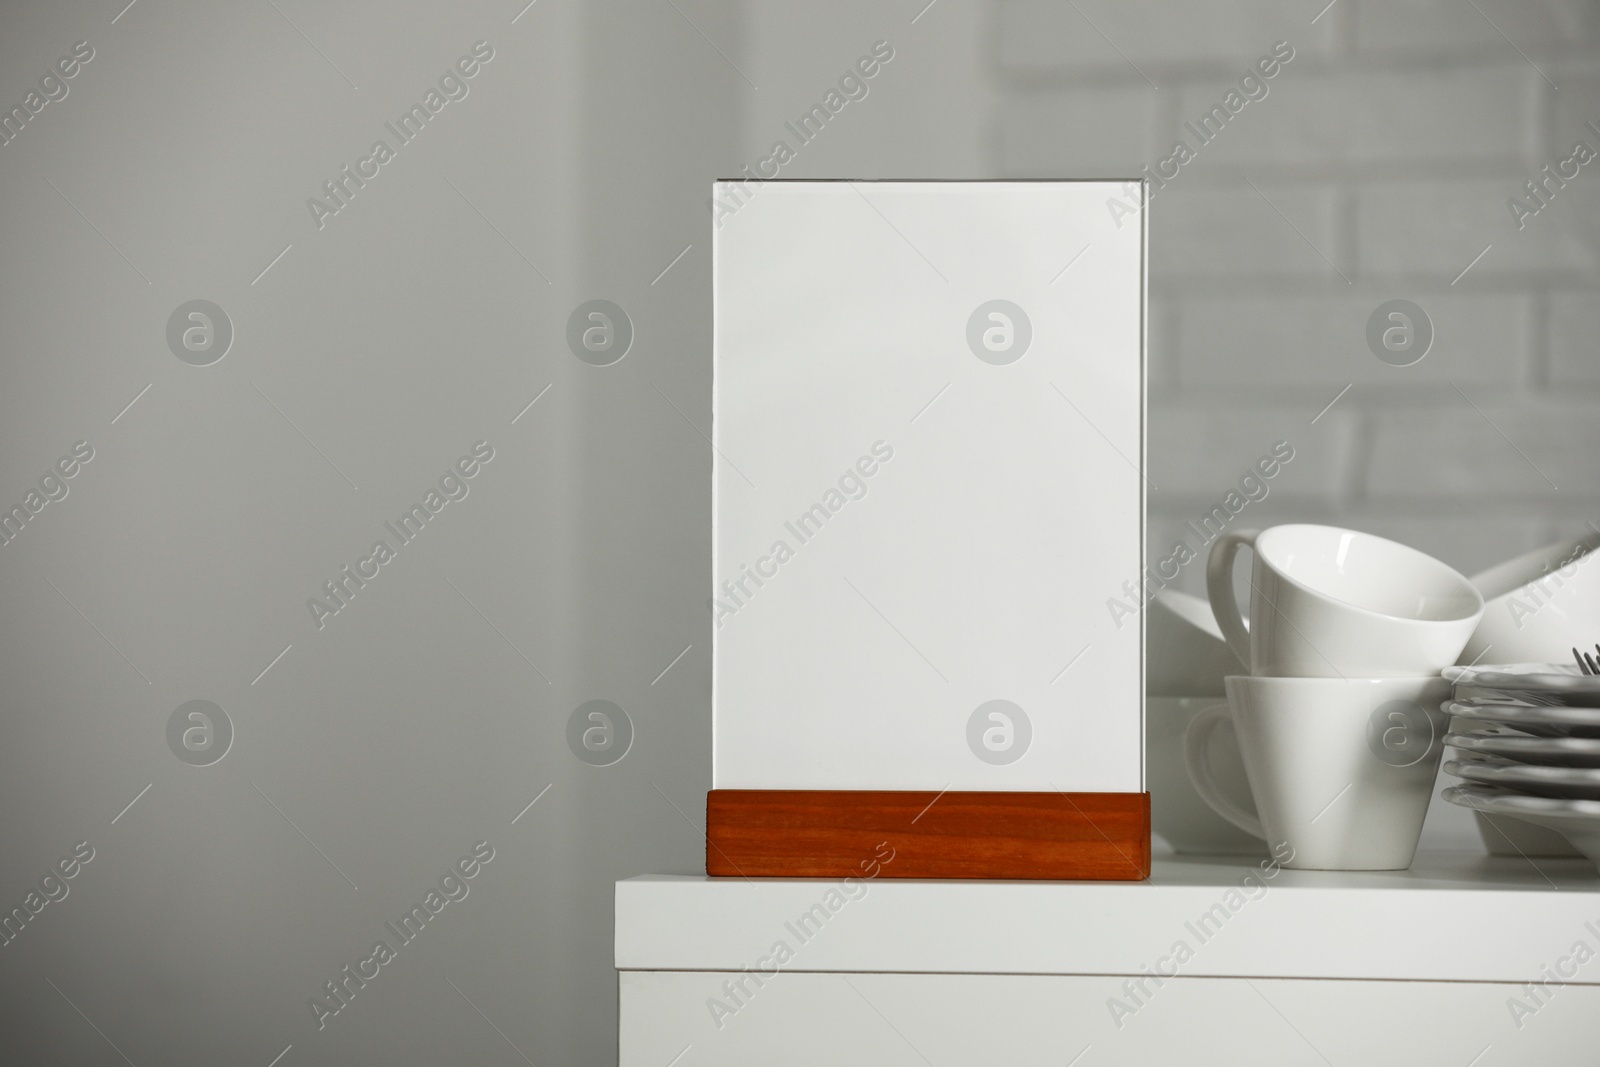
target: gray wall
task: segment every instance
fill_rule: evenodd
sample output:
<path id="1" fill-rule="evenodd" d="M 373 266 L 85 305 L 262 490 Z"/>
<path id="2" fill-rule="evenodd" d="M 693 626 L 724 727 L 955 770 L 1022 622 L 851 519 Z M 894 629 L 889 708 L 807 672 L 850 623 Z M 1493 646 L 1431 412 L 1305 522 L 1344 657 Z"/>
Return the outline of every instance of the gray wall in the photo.
<path id="1" fill-rule="evenodd" d="M 0 101 L 15 104 L 77 40 L 93 46 L 92 58 L 0 153 L 3 365 L 0 369 L 0 499 L 10 506 L 80 439 L 95 455 L 0 554 L 0 677 L 6 679 L 0 753 L 0 899 L 9 910 L 80 840 L 96 854 L 0 954 L 6 1058 L 39 1063 L 270 1063 L 353 1063 L 522 1063 L 604 1063 L 615 1056 L 615 977 L 610 958 L 611 882 L 648 869 L 693 871 L 704 861 L 699 826 L 709 775 L 709 468 L 709 265 L 704 190 L 732 158 L 736 76 L 684 16 L 736 50 L 739 30 L 727 3 L 620 4 L 522 3 L 200 5 L 141 0 L 113 22 L 123 4 L 12 5 L 0 18 Z M 495 56 L 319 230 L 305 202 L 357 159 L 479 39 Z M 496 855 L 322 1030 L 306 1001 L 357 961 L 481 839 Z M 623 306 L 636 330 L 627 358 L 607 368 L 580 363 L 565 342 L 568 314 L 593 297 Z M 580 763 L 566 744 L 568 715 L 591 698 L 622 706 L 637 733 L 625 760 L 603 768 Z M 232 349 L 209 367 L 180 362 L 165 339 L 169 314 L 195 297 L 216 302 L 234 324 Z M 167 745 L 168 717 L 193 698 L 220 705 L 237 734 L 219 763 L 187 766 Z M 495 456 L 405 547 L 386 529 L 481 439 Z M 397 554 L 320 630 L 306 601 L 384 538 Z"/>
<path id="2" fill-rule="evenodd" d="M 1499 1 L 1298 3 L 757 3 L 315 4 L 10 4 L 0 16 L 0 107 L 12 108 L 78 40 L 95 54 L 0 152 L 0 504 L 10 508 L 79 440 L 95 453 L 1 552 L 0 907 L 11 909 L 81 840 L 96 853 L 0 954 L 7 1047 L 32 1062 L 123 1063 L 281 1062 L 605 1063 L 614 1055 L 615 981 L 610 966 L 610 882 L 635 872 L 697 869 L 709 756 L 709 261 L 708 182 L 758 157 L 879 38 L 897 57 L 784 172 L 785 176 L 1102 176 L 1151 164 L 1278 39 L 1296 57 L 1152 203 L 1152 552 L 1280 438 L 1298 454 L 1248 520 L 1329 519 L 1399 537 L 1469 571 L 1598 519 L 1597 177 L 1588 166 L 1518 231 L 1505 202 L 1580 138 L 1600 148 L 1600 68 L 1593 3 Z M 320 630 L 306 605 L 480 439 L 496 458 Z M 305 205 L 479 39 L 495 57 L 320 230 Z M 320 1031 L 306 1001 L 356 961 L 480 839 L 496 857 Z M 1437 335 L 1421 363 L 1392 368 L 1367 350 L 1367 317 L 1394 297 L 1421 304 Z M 594 297 L 621 305 L 636 334 L 624 360 L 596 368 L 567 349 L 567 317 Z M 596 768 L 568 749 L 568 717 L 593 698 L 623 707 L 636 734 L 625 759 Z M 236 335 L 221 361 L 193 367 L 168 348 L 168 316 L 197 297 L 221 306 Z M 221 706 L 237 734 L 220 762 L 189 766 L 168 746 L 168 719 L 196 698 Z"/>

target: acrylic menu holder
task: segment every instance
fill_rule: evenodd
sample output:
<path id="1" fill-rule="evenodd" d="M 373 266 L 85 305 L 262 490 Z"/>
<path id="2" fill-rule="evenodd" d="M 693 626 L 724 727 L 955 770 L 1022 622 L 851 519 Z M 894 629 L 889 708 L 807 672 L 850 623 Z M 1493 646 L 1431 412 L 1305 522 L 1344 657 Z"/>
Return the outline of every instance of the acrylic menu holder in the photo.
<path id="1" fill-rule="evenodd" d="M 714 270 L 714 787 L 707 799 L 707 873 L 736 876 L 1141 879 L 1150 869 L 1149 801 L 1143 769 L 1143 615 L 1123 586 L 1144 586 L 1145 194 L 1140 182 L 741 181 L 715 187 Z"/>

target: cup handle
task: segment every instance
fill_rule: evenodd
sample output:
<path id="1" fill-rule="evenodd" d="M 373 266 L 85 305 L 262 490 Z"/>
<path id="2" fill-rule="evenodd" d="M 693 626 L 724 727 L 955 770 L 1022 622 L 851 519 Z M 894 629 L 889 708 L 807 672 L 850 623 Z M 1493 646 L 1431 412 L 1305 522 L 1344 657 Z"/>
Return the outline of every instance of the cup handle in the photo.
<path id="1" fill-rule="evenodd" d="M 1217 788 L 1211 775 L 1207 754 L 1207 747 L 1212 733 L 1219 724 L 1231 715 L 1230 704 L 1222 703 L 1205 708 L 1191 720 L 1185 739 L 1185 759 L 1189 775 L 1196 792 L 1218 815 L 1245 832 L 1263 840 L 1266 836 L 1259 818 L 1234 803 Z"/>
<path id="2" fill-rule="evenodd" d="M 1250 638 L 1235 597 L 1233 582 L 1233 564 L 1238 551 L 1245 546 L 1254 547 L 1260 530 L 1243 530 L 1224 534 L 1213 543 L 1208 558 L 1206 572 L 1207 591 L 1213 614 L 1230 648 L 1246 670 L 1251 670 Z"/>

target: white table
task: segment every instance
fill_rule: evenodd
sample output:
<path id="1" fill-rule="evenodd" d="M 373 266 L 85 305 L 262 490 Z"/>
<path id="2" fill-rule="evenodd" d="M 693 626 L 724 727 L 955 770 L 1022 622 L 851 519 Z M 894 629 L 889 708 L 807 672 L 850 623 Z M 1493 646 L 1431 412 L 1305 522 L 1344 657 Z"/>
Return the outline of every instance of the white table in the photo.
<path id="1" fill-rule="evenodd" d="M 1249 860 L 1158 859 L 1148 883 L 939 882 L 880 879 L 843 887 L 831 881 L 645 876 L 616 884 L 616 957 L 621 993 L 620 1054 L 623 1067 L 809 1064 L 1054 1065 L 1264 1063 L 1492 1067 L 1498 1064 L 1600 1063 L 1600 880 L 1585 861 L 1499 859 L 1467 854 L 1425 854 L 1406 872 L 1366 874 L 1277 870 L 1268 878 Z"/>

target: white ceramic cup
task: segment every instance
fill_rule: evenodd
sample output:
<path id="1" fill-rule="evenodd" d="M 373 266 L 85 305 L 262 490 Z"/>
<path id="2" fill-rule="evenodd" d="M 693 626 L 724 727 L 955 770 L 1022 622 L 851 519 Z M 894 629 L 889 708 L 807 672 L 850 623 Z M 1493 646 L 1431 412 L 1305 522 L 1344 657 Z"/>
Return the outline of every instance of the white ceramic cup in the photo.
<path id="1" fill-rule="evenodd" d="M 1600 533 L 1592 533 L 1582 538 L 1553 544 L 1518 557 L 1477 574 L 1471 580 L 1486 601 L 1484 615 L 1459 658 L 1461 663 L 1573 662 L 1571 651 L 1574 647 L 1591 652 L 1600 635 L 1600 544 Z"/>
<path id="2" fill-rule="evenodd" d="M 1394 870 L 1408 868 L 1416 850 L 1441 757 L 1448 717 L 1439 706 L 1450 694 L 1450 685 L 1439 677 L 1331 679 L 1230 676 L 1226 682 L 1233 721 L 1259 818 L 1257 829 L 1276 853 L 1284 843 L 1294 851 L 1283 865 L 1303 869 L 1348 870 Z M 1209 761 L 1191 757 L 1189 765 L 1198 794 L 1229 820 L 1241 825 L 1249 821 L 1224 798 Z M 1191 727 L 1191 738 L 1198 736 L 1211 720 L 1201 715 Z"/>
<path id="3" fill-rule="evenodd" d="M 1228 716 L 1228 705 L 1212 696 L 1182 697 L 1146 697 L 1146 769 L 1151 801 L 1152 828 L 1179 853 L 1203 855 L 1264 855 L 1265 847 L 1260 838 L 1239 829 L 1205 802 L 1197 792 L 1187 768 L 1186 746 L 1191 723 L 1201 716 L 1221 714 L 1220 724 L 1206 731 L 1201 743 L 1201 757 L 1210 764 L 1213 780 L 1228 805 L 1254 818 L 1255 810 L 1243 762 Z"/>
<path id="4" fill-rule="evenodd" d="M 1483 614 L 1483 599 L 1474 586 L 1454 569 L 1416 549 L 1370 534 L 1328 526 L 1298 524 L 1224 534 L 1212 545 L 1207 567 L 1207 587 L 1215 617 L 1229 645 L 1253 675 L 1285 677 L 1415 677 L 1435 673 L 1455 662 Z M 1254 549 L 1250 627 L 1246 627 L 1234 595 L 1232 574 L 1235 555 L 1246 545 Z"/>
<path id="5" fill-rule="evenodd" d="M 1146 692 L 1148 696 L 1175 697 L 1208 696 L 1222 697 L 1225 692 L 1223 678 L 1245 670 L 1225 641 L 1206 600 L 1180 591 L 1162 590 L 1153 596 L 1146 610 Z"/>

